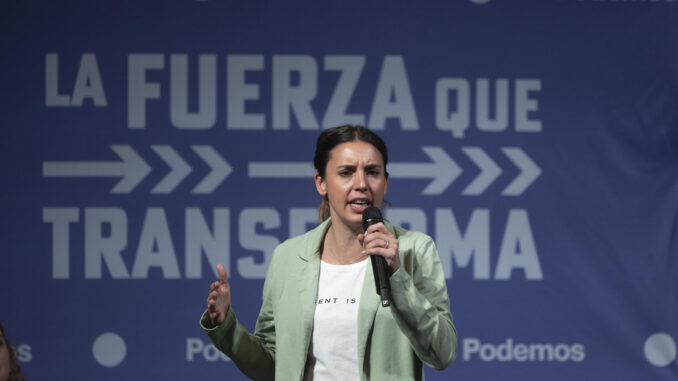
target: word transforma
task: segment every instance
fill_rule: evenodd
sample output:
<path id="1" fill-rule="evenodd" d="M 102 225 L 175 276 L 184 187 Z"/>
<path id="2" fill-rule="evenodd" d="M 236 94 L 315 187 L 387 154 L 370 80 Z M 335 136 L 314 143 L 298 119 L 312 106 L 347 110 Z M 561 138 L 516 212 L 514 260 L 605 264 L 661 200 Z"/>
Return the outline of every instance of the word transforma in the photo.
<path id="1" fill-rule="evenodd" d="M 111 279 L 144 279 L 160 276 L 165 279 L 202 279 L 203 257 L 216 278 L 216 265 L 222 262 L 228 271 L 246 279 L 264 279 L 274 250 L 284 239 L 302 234 L 317 224 L 317 210 L 313 208 L 289 208 L 285 230 L 280 210 L 273 208 L 251 207 L 240 210 L 237 217 L 231 218 L 231 208 L 219 207 L 204 211 L 200 208 L 170 209 L 155 207 L 131 211 L 116 207 L 43 207 L 43 221 L 52 233 L 52 278 L 57 279 L 71 279 L 73 268 L 86 279 L 101 279 L 108 274 Z M 438 208 L 433 211 L 434 228 L 427 227 L 428 216 L 425 209 L 411 208 L 388 208 L 386 218 L 393 223 L 420 232 L 432 230 L 446 278 L 451 279 L 454 271 L 472 267 L 467 274 L 478 280 L 508 280 L 514 278 L 529 280 L 543 280 L 543 275 L 528 213 L 525 209 L 513 209 L 503 212 L 495 212 L 491 223 L 491 210 L 482 208 L 474 209 L 468 218 L 460 219 L 451 208 Z M 503 223 L 503 232 L 495 227 Z M 238 242 L 231 242 L 233 232 Z"/>

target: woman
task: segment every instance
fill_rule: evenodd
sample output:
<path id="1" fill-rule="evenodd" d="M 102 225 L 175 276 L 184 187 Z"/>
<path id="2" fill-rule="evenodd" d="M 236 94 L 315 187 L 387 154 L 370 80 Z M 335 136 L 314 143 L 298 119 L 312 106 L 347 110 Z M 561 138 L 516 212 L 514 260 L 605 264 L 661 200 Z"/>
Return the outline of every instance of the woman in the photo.
<path id="1" fill-rule="evenodd" d="M 25 381 L 25 379 L 22 375 L 20 366 L 16 355 L 14 349 L 6 338 L 5 336 L 4 327 L 0 323 L 0 381 Z"/>
<path id="2" fill-rule="evenodd" d="M 288 240 L 277 247 L 272 258 L 264 286 L 263 301 L 254 334 L 249 334 L 237 320 L 230 302 L 230 289 L 224 267 L 218 264 L 219 280 L 211 284 L 206 310 L 200 324 L 218 348 L 230 357 L 242 372 L 254 379 L 299 380 L 303 379 L 336 380 L 423 379 L 422 361 L 437 369 L 444 369 L 455 359 L 457 351 L 457 335 L 452 319 L 443 271 L 432 239 L 424 234 L 408 231 L 387 222 L 371 225 L 363 235 L 362 212 L 369 206 L 380 207 L 388 186 L 387 151 L 382 139 L 364 127 L 343 126 L 323 131 L 318 138 L 314 160 L 316 172 L 314 178 L 317 191 L 323 198 L 319 212 L 323 224 L 305 234 Z M 366 269 L 369 255 L 378 255 L 384 258 L 390 271 L 391 307 L 381 308 L 372 273 Z"/>

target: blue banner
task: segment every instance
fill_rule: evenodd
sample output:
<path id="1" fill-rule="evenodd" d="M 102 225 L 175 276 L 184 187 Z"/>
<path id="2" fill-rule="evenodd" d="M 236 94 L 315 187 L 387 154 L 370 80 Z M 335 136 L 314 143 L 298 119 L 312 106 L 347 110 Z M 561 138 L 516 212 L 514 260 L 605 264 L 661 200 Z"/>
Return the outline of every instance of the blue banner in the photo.
<path id="1" fill-rule="evenodd" d="M 233 363 L 214 348 L 198 324 L 218 262 L 226 266 L 239 320 L 252 331 L 260 308 L 263 282 L 275 245 L 316 226 L 319 197 L 312 182 L 315 140 L 323 129 L 347 123 L 367 126 L 384 138 L 390 152 L 386 217 L 395 224 L 429 234 L 436 243 L 445 272 L 454 322 L 460 334 L 458 360 L 444 371 L 425 370 L 428 380 L 584 380 L 678 380 L 678 277 L 678 9 L 675 1 L 612 0 L 373 2 L 240 2 L 184 0 L 169 2 L 10 2 L 2 15 L 0 138 L 3 207 L 0 219 L 0 318 L 30 380 L 244 379 Z"/>

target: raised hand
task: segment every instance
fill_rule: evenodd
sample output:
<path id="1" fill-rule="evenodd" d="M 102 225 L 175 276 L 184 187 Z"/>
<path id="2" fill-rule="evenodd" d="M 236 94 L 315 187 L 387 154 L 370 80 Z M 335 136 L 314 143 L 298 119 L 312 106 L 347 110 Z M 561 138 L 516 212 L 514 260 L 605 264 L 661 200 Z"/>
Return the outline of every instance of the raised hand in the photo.
<path id="1" fill-rule="evenodd" d="M 210 289 L 207 300 L 208 313 L 213 325 L 220 325 L 225 320 L 231 301 L 231 295 L 226 270 L 222 264 L 217 264 L 217 271 L 219 275 L 219 280 L 212 283 Z"/>

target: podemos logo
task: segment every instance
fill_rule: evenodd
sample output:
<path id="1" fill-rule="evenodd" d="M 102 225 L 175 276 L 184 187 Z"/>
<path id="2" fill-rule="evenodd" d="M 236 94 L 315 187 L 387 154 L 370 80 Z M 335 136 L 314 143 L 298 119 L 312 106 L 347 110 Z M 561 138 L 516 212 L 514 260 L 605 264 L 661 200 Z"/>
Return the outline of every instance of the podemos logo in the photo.
<path id="1" fill-rule="evenodd" d="M 513 338 L 507 338 L 505 342 L 499 344 L 483 343 L 477 338 L 467 338 L 463 340 L 463 361 L 479 360 L 487 362 L 495 361 L 506 362 L 510 361 L 525 362 L 536 362 L 551 361 L 564 362 L 569 361 L 580 362 L 585 360 L 585 345 L 577 343 L 572 344 L 560 343 L 555 344 L 551 343 L 515 343 Z"/>

